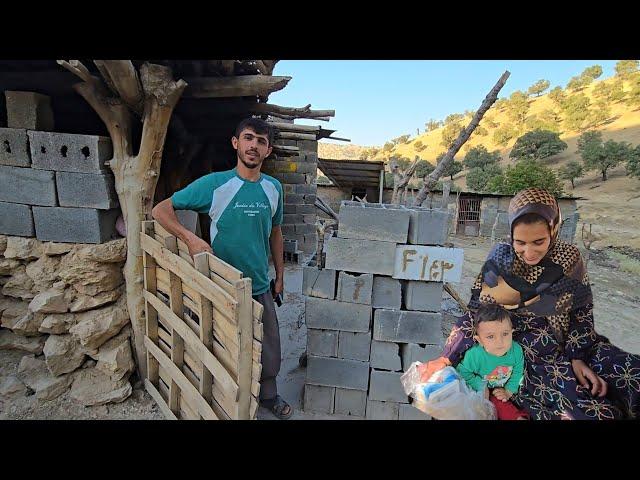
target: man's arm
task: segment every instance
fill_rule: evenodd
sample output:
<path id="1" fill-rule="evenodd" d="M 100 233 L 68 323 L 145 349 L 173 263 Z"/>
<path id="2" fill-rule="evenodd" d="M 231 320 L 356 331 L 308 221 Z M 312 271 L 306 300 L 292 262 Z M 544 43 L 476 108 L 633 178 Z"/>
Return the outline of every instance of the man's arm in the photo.
<path id="1" fill-rule="evenodd" d="M 152 216 L 163 228 L 183 241 L 187 246 L 191 256 L 205 251 L 213 253 L 210 245 L 182 225 L 176 215 L 173 206 L 171 198 L 167 198 L 156 205 L 152 211 Z"/>
<path id="2" fill-rule="evenodd" d="M 279 294 L 283 292 L 284 261 L 283 252 L 283 237 L 280 225 L 272 227 L 270 238 L 270 248 L 276 273 L 275 286 L 275 295 Z"/>

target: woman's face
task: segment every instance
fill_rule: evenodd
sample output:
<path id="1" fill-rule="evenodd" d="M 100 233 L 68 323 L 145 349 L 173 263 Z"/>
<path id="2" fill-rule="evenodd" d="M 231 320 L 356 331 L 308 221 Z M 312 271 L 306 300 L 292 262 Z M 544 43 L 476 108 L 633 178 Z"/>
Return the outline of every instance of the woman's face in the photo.
<path id="1" fill-rule="evenodd" d="M 521 223 L 516 225 L 513 230 L 513 245 L 514 249 L 520 258 L 528 265 L 535 265 L 539 263 L 546 254 L 549 248 L 551 240 L 549 229 L 546 223 L 541 222 L 537 222 L 532 224 L 527 224 Z"/>

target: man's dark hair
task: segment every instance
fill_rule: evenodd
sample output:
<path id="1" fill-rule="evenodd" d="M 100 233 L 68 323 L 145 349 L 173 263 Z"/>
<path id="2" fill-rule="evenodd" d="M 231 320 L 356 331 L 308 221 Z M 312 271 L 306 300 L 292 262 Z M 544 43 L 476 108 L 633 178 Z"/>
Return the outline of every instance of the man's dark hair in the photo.
<path id="1" fill-rule="evenodd" d="M 235 133 L 235 137 L 238 138 L 243 130 L 247 128 L 251 129 L 256 133 L 262 135 L 266 134 L 268 139 L 268 145 L 272 146 L 274 138 L 274 131 L 272 127 L 265 121 L 259 118 L 250 117 L 241 121 L 236 128 Z"/>
<path id="2" fill-rule="evenodd" d="M 487 321 L 503 321 L 510 318 L 508 311 L 504 309 L 501 305 L 493 303 L 482 303 L 479 307 L 477 311 L 474 316 L 474 326 L 477 326 L 479 323 Z"/>

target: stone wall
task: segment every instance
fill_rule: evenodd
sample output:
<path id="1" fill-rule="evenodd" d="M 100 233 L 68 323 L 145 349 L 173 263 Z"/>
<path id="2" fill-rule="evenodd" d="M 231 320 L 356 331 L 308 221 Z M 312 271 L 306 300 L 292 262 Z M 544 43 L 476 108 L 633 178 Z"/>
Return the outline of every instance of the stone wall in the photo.
<path id="1" fill-rule="evenodd" d="M 129 377 L 135 368 L 130 340 L 132 335 L 128 313 L 122 269 L 126 256 L 126 239 L 120 239 L 97 245 L 43 242 L 36 239 L 0 235 L 0 350 L 8 349 L 24 351 L 16 376 L 5 380 L 13 387 L 8 389 L 0 385 L 0 397 L 6 390 L 16 391 L 15 386 L 23 383 L 28 389 L 17 389 L 45 401 L 55 398 L 70 390 L 70 396 L 74 401 L 87 406 L 123 401 L 132 393 Z"/>

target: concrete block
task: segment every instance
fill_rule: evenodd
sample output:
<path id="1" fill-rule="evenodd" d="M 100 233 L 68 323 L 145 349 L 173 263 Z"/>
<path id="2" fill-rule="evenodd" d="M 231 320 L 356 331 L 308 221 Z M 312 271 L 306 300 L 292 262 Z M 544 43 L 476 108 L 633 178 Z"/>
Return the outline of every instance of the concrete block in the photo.
<path id="1" fill-rule="evenodd" d="M 316 356 L 329 357 L 336 357 L 338 353 L 338 336 L 339 332 L 334 330 L 322 330 L 309 328 L 307 331 L 307 354 Z"/>
<path id="2" fill-rule="evenodd" d="M 33 214 L 36 234 L 36 238 L 42 241 L 47 241 L 77 243 L 102 243 L 119 237 L 115 228 L 116 219 L 120 213 L 120 209 L 102 210 L 83 208 L 61 207 L 33 207 Z"/>
<path id="3" fill-rule="evenodd" d="M 54 129 L 54 118 L 49 96 L 34 92 L 10 91 L 5 91 L 7 115 L 7 125 L 11 128 L 16 128 L 33 130 L 50 131 Z"/>
<path id="4" fill-rule="evenodd" d="M 399 404 L 399 420 L 431 420 L 431 417 L 427 414 L 416 408 L 411 404 Z"/>
<path id="5" fill-rule="evenodd" d="M 23 167 L 30 167 L 31 161 L 29 151 L 27 133 L 25 129 L 0 128 L 0 165 Z"/>
<path id="6" fill-rule="evenodd" d="M 413 245 L 396 245 L 393 278 L 400 279 L 445 282 L 457 283 L 461 281 L 464 256 L 464 250 L 460 248 L 448 248 L 435 246 Z"/>
<path id="7" fill-rule="evenodd" d="M 351 274 L 342 271 L 339 272 L 338 281 L 337 300 L 345 302 L 364 304 L 371 305 L 373 282 L 373 274 Z"/>
<path id="8" fill-rule="evenodd" d="M 352 202 L 354 201 L 343 201 L 340 207 L 338 237 L 343 238 L 373 240 L 400 243 L 406 243 L 409 225 L 409 211 L 405 208 L 400 208 L 383 204 Z"/>
<path id="9" fill-rule="evenodd" d="M 332 300 L 311 297 L 307 297 L 305 301 L 305 310 L 306 324 L 308 328 L 312 328 L 349 331 L 356 332 L 368 332 L 370 328 L 372 310 L 370 306 L 336 301 Z"/>
<path id="10" fill-rule="evenodd" d="M 338 339 L 338 358 L 357 360 L 369 362 L 371 339 L 371 332 L 363 333 L 340 331 Z"/>
<path id="11" fill-rule="evenodd" d="M 565 218 L 562 223 L 559 234 L 559 239 L 565 242 L 570 243 L 574 243 L 574 239 L 577 227 L 578 221 L 580 217 L 578 212 L 575 212 Z"/>
<path id="12" fill-rule="evenodd" d="M 335 298 L 336 284 L 336 271 L 334 270 L 326 269 L 320 270 L 316 267 L 305 266 L 303 269 L 303 280 L 302 291 L 303 295 L 333 300 Z"/>
<path id="13" fill-rule="evenodd" d="M 54 173 L 50 171 L 34 170 L 30 168 L 26 168 L 7 166 L 0 166 L 0 201 L 33 205 L 46 206 L 57 206 L 57 200 Z"/>
<path id="14" fill-rule="evenodd" d="M 304 195 L 300 194 L 290 193 L 286 192 L 284 198 L 284 202 L 290 204 L 302 204 L 304 201 Z"/>
<path id="15" fill-rule="evenodd" d="M 443 335 L 441 330 L 442 320 L 441 313 L 416 312 L 379 309 L 375 311 L 374 320 L 373 337 L 375 340 L 392 342 L 409 343 L 440 344 Z"/>
<path id="16" fill-rule="evenodd" d="M 307 360 L 307 364 L 306 383 L 309 384 L 350 389 L 363 391 L 367 391 L 369 380 L 369 363 L 354 360 L 338 359 L 308 355 Z"/>
<path id="17" fill-rule="evenodd" d="M 336 388 L 313 385 L 305 385 L 304 402 L 304 409 L 306 412 L 310 412 L 330 414 L 334 414 L 334 403 Z"/>
<path id="18" fill-rule="evenodd" d="M 82 207 L 106 210 L 117 207 L 119 203 L 114 183 L 114 178 L 112 174 L 95 174 L 71 172 L 56 172 L 56 183 L 58 195 L 59 205 L 66 207 Z"/>
<path id="19" fill-rule="evenodd" d="M 375 275 L 373 280 L 372 293 L 372 303 L 373 308 L 400 309 L 402 302 L 402 290 L 400 280 L 394 279 L 390 277 Z"/>
<path id="20" fill-rule="evenodd" d="M 443 286 L 443 282 L 434 282 L 414 281 L 410 280 L 405 282 L 403 285 L 404 303 L 407 310 L 422 311 L 439 312 L 441 309 Z"/>
<path id="21" fill-rule="evenodd" d="M 290 204 L 284 204 L 283 209 L 283 213 L 284 215 L 291 214 L 295 214 L 296 212 L 296 205 Z"/>
<path id="22" fill-rule="evenodd" d="M 316 194 L 317 190 L 317 185 L 299 184 L 300 185 L 295 185 L 294 192 L 300 194 Z M 300 172 L 303 173 L 305 172 Z"/>
<path id="23" fill-rule="evenodd" d="M 508 213 L 504 212 L 499 212 L 496 216 L 491 232 L 491 238 L 492 242 L 501 240 L 506 239 L 510 236 L 510 228 L 508 218 Z"/>
<path id="24" fill-rule="evenodd" d="M 31 206 L 13 203 L 0 202 L 0 234 L 9 235 L 29 237 L 35 237 L 35 232 Z"/>
<path id="25" fill-rule="evenodd" d="M 409 226 L 408 243 L 412 244 L 429 245 L 443 245 L 447 241 L 450 218 L 448 211 L 444 210 L 439 210 L 417 207 L 410 208 L 410 219 Z"/>
<path id="26" fill-rule="evenodd" d="M 303 203 L 306 204 L 314 205 L 316 201 L 317 197 L 317 195 L 313 194 L 304 194 L 303 197 Z"/>
<path id="27" fill-rule="evenodd" d="M 318 161 L 318 156 L 317 152 L 309 152 L 307 151 L 304 155 L 304 161 L 312 163 L 317 163 Z"/>
<path id="28" fill-rule="evenodd" d="M 295 253 L 298 249 L 297 241 L 288 240 L 284 240 L 283 242 L 284 246 L 284 252 L 291 253 Z"/>
<path id="29" fill-rule="evenodd" d="M 33 168 L 49 170 L 86 173 L 103 173 L 107 168 L 103 163 L 113 157 L 112 143 L 109 137 L 88 135 L 82 135 L 28 131 L 32 164 Z"/>
<path id="30" fill-rule="evenodd" d="M 368 399 L 367 401 L 366 414 L 366 419 L 373 420 L 399 420 L 399 404 L 392 402 L 385 402 Z"/>
<path id="31" fill-rule="evenodd" d="M 287 214 L 283 215 L 283 223 L 286 224 L 294 224 L 303 223 L 303 219 L 304 219 L 303 215 L 293 214 Z"/>
<path id="32" fill-rule="evenodd" d="M 390 242 L 356 239 L 348 239 L 336 237 L 330 237 L 327 241 L 327 250 L 325 266 L 335 270 L 342 270 L 350 272 L 365 273 L 370 273 L 393 276 L 396 245 Z"/>
<path id="33" fill-rule="evenodd" d="M 317 166 L 315 163 L 309 162 L 302 162 L 298 164 L 297 172 L 299 173 L 306 174 L 312 174 L 317 172 Z M 313 193 L 315 193 L 315 185 Z"/>
<path id="34" fill-rule="evenodd" d="M 410 343 L 406 344 L 401 344 L 400 349 L 402 361 L 402 370 L 407 371 L 411 364 L 417 361 L 423 363 L 438 357 L 441 355 L 442 349 L 440 345 L 425 345 L 424 347 L 417 344 Z"/>
<path id="35" fill-rule="evenodd" d="M 303 214 L 303 222 L 306 224 L 314 225 L 315 226 L 317 219 L 317 215 L 313 214 Z"/>
<path id="36" fill-rule="evenodd" d="M 316 207 L 313 205 L 297 205 L 295 206 L 296 212 L 294 213 L 301 214 L 314 214 L 315 216 L 316 211 Z"/>
<path id="37" fill-rule="evenodd" d="M 409 398 L 404 391 L 400 379 L 403 373 L 397 372 L 379 371 L 372 368 L 371 372 L 368 398 L 372 400 L 383 401 L 388 401 L 400 403 L 409 403 Z"/>
<path id="38" fill-rule="evenodd" d="M 289 236 L 295 234 L 295 225 L 291 225 L 283 224 L 281 226 L 281 230 L 284 236 Z"/>
<path id="39" fill-rule="evenodd" d="M 372 340 L 371 344 L 370 359 L 371 367 L 379 370 L 398 371 L 402 370 L 401 358 L 399 352 L 399 344 L 391 342 L 385 342 L 374 340 Z"/>
<path id="40" fill-rule="evenodd" d="M 335 388 L 335 404 L 334 413 L 336 414 L 349 415 L 359 417 L 365 417 L 366 412 L 367 394 L 365 391 L 353 390 L 339 388 Z"/>
<path id="41" fill-rule="evenodd" d="M 299 223 L 295 225 L 295 232 L 299 234 L 307 235 L 314 234 L 316 231 L 316 225 L 302 224 Z"/>
<path id="42" fill-rule="evenodd" d="M 305 178 L 304 174 L 298 173 L 282 173 L 278 176 L 281 183 L 294 184 L 305 184 Z"/>

